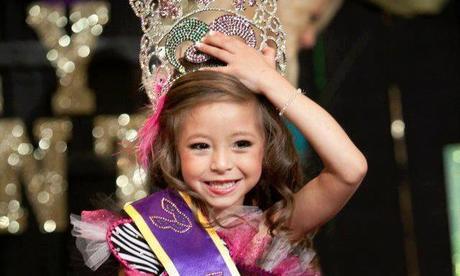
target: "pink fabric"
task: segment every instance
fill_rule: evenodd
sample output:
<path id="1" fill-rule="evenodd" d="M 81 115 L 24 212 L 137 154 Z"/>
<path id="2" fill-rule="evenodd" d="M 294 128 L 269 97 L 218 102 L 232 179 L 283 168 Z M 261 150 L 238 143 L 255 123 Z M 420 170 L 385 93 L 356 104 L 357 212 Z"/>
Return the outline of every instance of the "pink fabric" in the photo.
<path id="1" fill-rule="evenodd" d="M 232 258 L 236 263 L 240 263 L 246 265 L 255 265 L 256 261 L 262 254 L 264 249 L 269 241 L 269 237 L 255 238 L 257 233 L 257 229 L 252 226 L 248 224 L 243 224 L 231 229 L 225 229 L 218 231 L 219 236 L 224 239 L 230 251 Z"/>
<path id="2" fill-rule="evenodd" d="M 244 275 L 271 275 L 279 275 L 314 276 L 321 276 L 320 272 L 315 270 L 311 267 L 303 268 L 299 258 L 293 255 L 289 255 L 271 270 L 271 272 L 264 271 L 259 268 L 259 262 L 268 249 L 273 238 L 268 234 L 257 235 L 259 231 L 258 226 L 247 223 L 242 224 L 228 229 L 222 229 L 218 230 L 218 234 L 226 243 L 230 251 L 231 257 L 235 262 L 239 269 L 243 269 L 249 272 L 241 274 Z M 255 272 L 258 268 L 260 272 Z M 271 252 L 276 254 L 278 252 Z"/>
<path id="3" fill-rule="evenodd" d="M 81 220 L 84 222 L 94 223 L 102 225 L 106 228 L 111 224 L 120 218 L 121 217 L 107 210 L 101 209 L 100 210 L 90 211 L 82 211 L 81 216 Z"/>

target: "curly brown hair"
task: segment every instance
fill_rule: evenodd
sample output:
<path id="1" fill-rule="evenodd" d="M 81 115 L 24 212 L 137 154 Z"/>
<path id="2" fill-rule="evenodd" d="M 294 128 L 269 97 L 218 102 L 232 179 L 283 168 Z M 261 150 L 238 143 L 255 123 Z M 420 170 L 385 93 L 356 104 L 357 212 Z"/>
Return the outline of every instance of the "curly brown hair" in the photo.
<path id="1" fill-rule="evenodd" d="M 153 145 L 150 166 L 151 176 L 154 184 L 160 188 L 171 188 L 188 193 L 200 209 L 207 211 L 206 204 L 197 193 L 191 190 L 183 180 L 180 169 L 180 159 L 176 147 L 179 132 L 183 121 L 193 107 L 203 103 L 226 101 L 242 103 L 255 102 L 261 117 L 265 140 L 264 154 L 262 166 L 262 174 L 258 183 L 245 197 L 245 204 L 256 205 L 264 211 L 266 215 L 267 226 L 271 234 L 276 233 L 289 233 L 288 225 L 293 211 L 293 194 L 303 183 L 303 177 L 299 158 L 293 145 L 291 136 L 275 107 L 263 96 L 255 94 L 234 77 L 229 75 L 208 71 L 200 71 L 187 74 L 175 81 L 169 91 L 161 114 L 159 118 L 159 134 Z M 210 214 L 208 209 L 206 214 Z"/>

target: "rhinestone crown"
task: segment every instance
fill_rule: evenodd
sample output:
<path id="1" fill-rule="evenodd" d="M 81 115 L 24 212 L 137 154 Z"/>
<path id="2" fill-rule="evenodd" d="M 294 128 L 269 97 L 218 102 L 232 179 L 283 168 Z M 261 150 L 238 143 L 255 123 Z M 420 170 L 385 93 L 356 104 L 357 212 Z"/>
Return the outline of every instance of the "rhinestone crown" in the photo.
<path id="1" fill-rule="evenodd" d="M 238 36 L 250 46 L 260 50 L 267 46 L 276 47 L 277 70 L 284 75 L 286 68 L 286 50 L 285 45 L 286 37 L 277 15 L 277 5 L 276 0 L 128 0 L 136 15 L 141 19 L 141 26 L 144 34 L 141 39 L 140 55 L 143 83 L 149 98 L 155 108 L 159 98 L 163 95 L 174 80 L 189 72 L 195 71 L 201 67 L 222 65 L 220 62 L 207 55 L 200 52 L 193 46 L 197 42 L 211 30 L 218 31 L 231 36 Z"/>

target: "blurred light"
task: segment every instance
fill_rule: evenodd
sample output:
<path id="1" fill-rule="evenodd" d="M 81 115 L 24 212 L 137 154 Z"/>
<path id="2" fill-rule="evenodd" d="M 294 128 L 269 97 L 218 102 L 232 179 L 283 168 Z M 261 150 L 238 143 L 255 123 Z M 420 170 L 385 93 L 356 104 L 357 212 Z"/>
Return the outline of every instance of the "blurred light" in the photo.
<path id="1" fill-rule="evenodd" d="M 128 185 L 129 184 L 129 180 L 127 176 L 125 175 L 121 175 L 117 177 L 116 181 L 116 185 L 121 188 L 122 188 Z"/>
<path id="2" fill-rule="evenodd" d="M 33 149 L 32 145 L 28 143 L 22 143 L 18 146 L 18 150 L 17 150 L 19 154 L 23 155 L 27 155 L 32 153 Z"/>
<path id="3" fill-rule="evenodd" d="M 121 188 L 123 194 L 126 195 L 130 195 L 134 192 L 134 188 L 133 185 L 128 185 Z"/>
<path id="4" fill-rule="evenodd" d="M 69 17 L 72 22 L 75 22 L 80 19 L 81 15 L 82 14 L 78 11 L 74 12 L 69 16 L 71 17 Z"/>
<path id="5" fill-rule="evenodd" d="M 38 160 L 42 160 L 43 159 L 45 155 L 44 151 L 39 148 L 38 148 L 34 150 L 33 155 L 34 159 Z"/>
<path id="6" fill-rule="evenodd" d="M 8 231 L 13 234 L 17 233 L 20 229 L 20 226 L 18 222 L 16 221 L 11 221 L 8 226 Z"/>
<path id="7" fill-rule="evenodd" d="M 127 114 L 120 114 L 118 118 L 118 122 L 120 126 L 125 126 L 129 124 L 130 120 L 130 116 Z"/>
<path id="8" fill-rule="evenodd" d="M 73 24 L 72 25 L 71 30 L 73 31 L 71 32 L 78 33 L 82 31 L 82 27 L 80 23 L 79 25 L 78 22 Z"/>
<path id="9" fill-rule="evenodd" d="M 126 132 L 126 139 L 131 142 L 134 142 L 136 140 L 137 136 L 137 131 L 133 129 L 131 129 Z"/>
<path id="10" fill-rule="evenodd" d="M 60 46 L 65 47 L 69 46 L 70 42 L 71 41 L 70 36 L 66 35 L 63 35 L 59 40 L 58 42 Z"/>
<path id="11" fill-rule="evenodd" d="M 53 23 L 54 23 L 58 20 L 59 16 L 58 12 L 54 11 L 55 12 L 50 13 L 47 18 L 48 20 L 49 21 Z"/>
<path id="12" fill-rule="evenodd" d="M 9 218 L 6 216 L 0 216 L 0 229 L 4 229 L 8 227 L 9 225 Z"/>
<path id="13" fill-rule="evenodd" d="M 84 58 L 88 56 L 89 56 L 90 52 L 90 48 L 86 45 L 83 45 L 79 47 L 78 51 L 78 55 L 83 58 Z"/>
<path id="14" fill-rule="evenodd" d="M 63 189 L 63 188 L 61 183 L 52 183 L 50 186 L 50 190 L 53 194 L 57 194 L 62 193 Z"/>
<path id="15" fill-rule="evenodd" d="M 44 150 L 45 150 L 49 149 L 50 145 L 50 141 L 47 139 L 40 139 L 39 142 L 39 147 Z"/>
<path id="16" fill-rule="evenodd" d="M 97 14 L 93 14 L 89 16 L 88 19 L 90 25 L 92 26 L 98 23 L 99 18 Z"/>
<path id="17" fill-rule="evenodd" d="M 53 220 L 48 220 L 44 223 L 43 228 L 47 233 L 49 233 L 54 232 L 56 229 L 56 222 Z"/>
<path id="18" fill-rule="evenodd" d="M 133 179 L 133 183 L 138 186 L 142 186 L 146 182 L 147 178 L 147 174 L 146 174 L 145 170 L 139 167 L 138 168 L 134 170 L 133 176 L 132 179 Z"/>
<path id="19" fill-rule="evenodd" d="M 50 194 L 49 193 L 45 191 L 41 191 L 39 194 L 38 192 L 37 199 L 40 203 L 44 204 L 48 202 L 50 198 Z"/>
<path id="20" fill-rule="evenodd" d="M 41 134 L 42 138 L 47 139 L 51 139 L 53 135 L 53 130 L 50 128 L 45 128 L 41 130 Z"/>
<path id="21" fill-rule="evenodd" d="M 74 62 L 70 61 L 69 61 L 65 63 L 63 67 L 64 71 L 68 72 L 66 73 L 71 73 L 75 70 L 75 66 Z"/>
<path id="22" fill-rule="evenodd" d="M 19 210 L 20 206 L 20 204 L 18 200 L 11 200 L 10 202 L 9 200 L 8 206 L 8 210 L 11 212 L 15 212 Z"/>
<path id="23" fill-rule="evenodd" d="M 21 125 L 17 125 L 13 128 L 12 133 L 12 135 L 17 138 L 21 137 L 23 135 L 24 131 L 23 127 Z"/>
<path id="24" fill-rule="evenodd" d="M 40 13 L 40 7 L 39 5 L 36 5 L 32 6 L 29 10 L 29 14 L 30 16 L 34 16 L 34 17 L 39 15 Z"/>
<path id="25" fill-rule="evenodd" d="M 67 25 L 68 21 L 66 17 L 65 16 L 61 16 L 56 22 L 56 25 L 60 28 L 61 28 Z"/>
<path id="26" fill-rule="evenodd" d="M 15 166 L 19 164 L 20 160 L 19 155 L 15 153 L 11 153 L 9 156 L 7 161 L 10 166 Z"/>
<path id="27" fill-rule="evenodd" d="M 46 56 L 49 61 L 54 61 L 58 58 L 58 54 L 57 50 L 53 49 L 52 48 L 49 52 L 48 50 L 47 56 Z"/>
<path id="28" fill-rule="evenodd" d="M 98 126 L 97 126 L 93 128 L 92 133 L 93 137 L 97 138 L 101 138 L 104 134 L 104 129 L 102 127 Z"/>
<path id="29" fill-rule="evenodd" d="M 91 28 L 91 34 L 96 35 L 94 36 L 98 36 L 102 33 L 103 29 L 101 25 L 99 24 L 97 24 Z"/>
<path id="30" fill-rule="evenodd" d="M 10 196 L 14 196 L 15 195 L 17 191 L 17 187 L 16 184 L 12 183 L 8 183 L 5 187 L 5 193 Z"/>
<path id="31" fill-rule="evenodd" d="M 405 131 L 405 125 L 403 121 L 401 120 L 394 120 L 391 125 L 391 133 L 394 139 L 399 139 L 403 137 L 404 137 Z"/>
<path id="32" fill-rule="evenodd" d="M 60 153 L 64 153 L 67 149 L 67 143 L 63 141 L 60 141 L 56 143 L 55 149 Z"/>

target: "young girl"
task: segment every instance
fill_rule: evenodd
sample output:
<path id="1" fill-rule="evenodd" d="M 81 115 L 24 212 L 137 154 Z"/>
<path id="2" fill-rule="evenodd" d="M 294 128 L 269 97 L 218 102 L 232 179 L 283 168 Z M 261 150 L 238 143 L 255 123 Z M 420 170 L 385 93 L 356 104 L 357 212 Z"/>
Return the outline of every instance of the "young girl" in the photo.
<path id="1" fill-rule="evenodd" d="M 158 275 L 162 273 L 173 275 L 305 275 L 319 275 L 318 269 L 312 263 L 314 254 L 308 241 L 314 231 L 338 212 L 355 192 L 366 172 L 366 160 L 337 123 L 328 113 L 294 87 L 275 70 L 274 50 L 268 47 L 261 53 L 235 38 L 211 31 L 196 47 L 200 50 L 224 62 L 226 66 L 207 68 L 187 74 L 175 81 L 167 94 L 163 108 L 158 118 L 158 135 L 153 141 L 149 138 L 154 130 L 148 127 L 143 130 L 143 157 L 148 159 L 154 184 L 165 190 L 124 208 L 131 218 L 121 218 L 105 211 L 83 212 L 82 221 L 72 218 L 78 247 L 82 250 L 87 264 L 94 269 L 108 257 L 106 252 L 108 247 L 129 275 Z M 307 183 L 302 183 L 301 168 L 290 137 L 280 115 L 291 121 L 303 134 L 322 160 L 324 167 L 320 174 Z M 191 233 L 197 229 L 200 233 Z"/>

